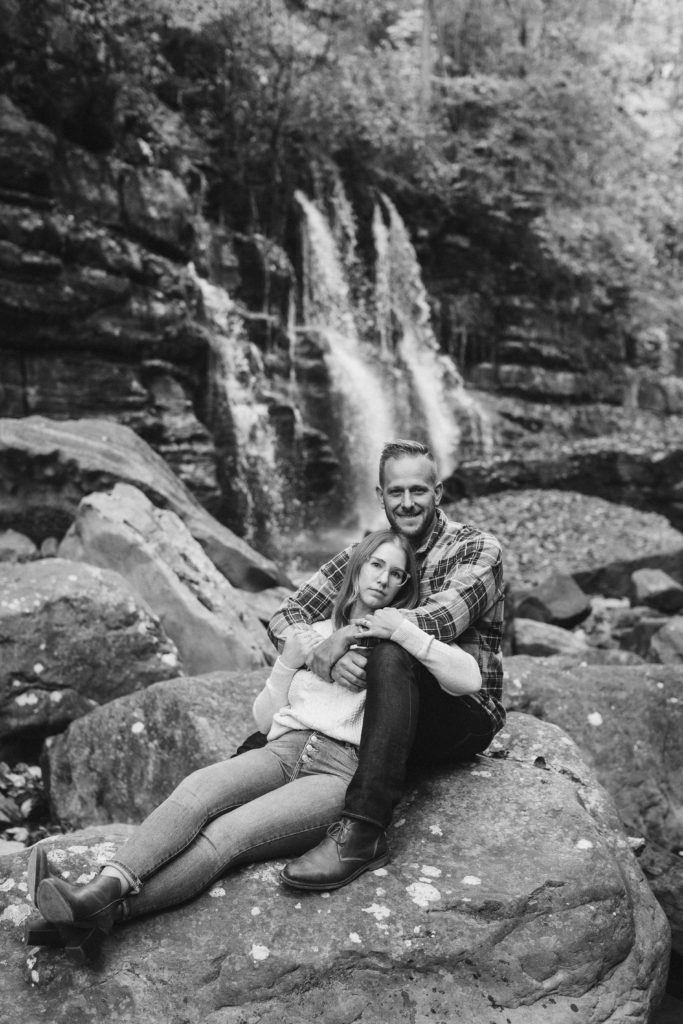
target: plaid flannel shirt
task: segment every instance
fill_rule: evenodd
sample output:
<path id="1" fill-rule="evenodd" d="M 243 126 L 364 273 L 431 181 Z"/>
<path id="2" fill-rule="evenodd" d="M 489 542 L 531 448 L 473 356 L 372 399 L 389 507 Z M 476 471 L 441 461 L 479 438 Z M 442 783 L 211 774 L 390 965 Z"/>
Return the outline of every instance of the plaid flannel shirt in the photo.
<path id="1" fill-rule="evenodd" d="M 402 613 L 427 633 L 448 644 L 457 643 L 477 660 L 482 676 L 482 689 L 470 697 L 482 704 L 497 731 L 505 723 L 505 712 L 501 702 L 503 681 L 501 646 L 504 607 L 502 551 L 495 537 L 470 525 L 450 521 L 441 509 L 437 509 L 435 524 L 429 536 L 416 553 L 420 574 L 419 607 Z M 270 621 L 268 631 L 271 640 L 281 649 L 285 632 L 290 626 L 329 618 L 351 553 L 351 546 L 330 559 L 290 597 L 283 604 Z"/>

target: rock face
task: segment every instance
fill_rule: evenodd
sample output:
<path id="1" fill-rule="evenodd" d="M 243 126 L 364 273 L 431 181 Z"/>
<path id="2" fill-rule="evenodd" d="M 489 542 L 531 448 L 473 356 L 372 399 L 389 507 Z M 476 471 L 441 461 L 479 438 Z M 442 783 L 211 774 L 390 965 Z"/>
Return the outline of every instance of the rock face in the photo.
<path id="1" fill-rule="evenodd" d="M 287 581 L 274 563 L 260 555 L 205 511 L 159 456 L 129 428 L 106 420 L 52 421 L 36 416 L 19 419 L 0 420 L 0 526 L 19 528 L 37 542 L 48 536 L 62 536 L 71 524 L 81 499 L 92 491 L 107 490 L 117 482 L 125 482 L 137 487 L 157 506 L 170 509 L 178 515 L 215 564 L 234 585 L 249 590 L 257 590 Z"/>
<path id="2" fill-rule="evenodd" d="M 245 737 L 255 729 L 250 706 L 267 679 L 267 669 L 250 672 L 218 672 L 189 679 L 176 679 L 151 685 L 144 690 L 113 701 L 74 721 L 65 732 L 46 741 L 43 753 L 43 770 L 51 812 L 55 819 L 76 828 L 95 823 L 142 821 L 191 770 L 231 757 Z"/>
<path id="3" fill-rule="evenodd" d="M 227 668 L 250 668 L 273 662 L 273 648 L 261 623 L 240 598 L 240 594 L 216 568 L 178 516 L 169 510 L 158 510 L 138 488 L 118 483 L 111 493 L 97 493 L 84 498 L 79 506 L 75 520 L 60 546 L 60 556 L 114 570 L 124 577 L 159 618 L 167 635 L 175 642 L 188 675 Z"/>
<path id="4" fill-rule="evenodd" d="M 55 733 L 94 706 L 157 681 L 177 676 L 182 667 L 175 646 L 164 633 L 159 622 L 117 573 L 60 559 L 49 559 L 18 565 L 0 564 L 0 635 L 2 639 L 2 659 L 0 663 L 0 745 Z"/>
<path id="5" fill-rule="evenodd" d="M 20 924 L 31 910 L 24 890 L 26 856 L 6 860 L 7 879 L 0 894 L 3 970 L 0 985 L 3 1005 L 26 1024 L 72 1021 L 84 998 L 101 1020 L 227 1024 L 248 1018 L 288 1022 L 414 1020 L 451 1020 L 455 1008 L 462 1024 L 601 1024 L 622 1019 L 647 1020 L 662 997 L 669 943 L 667 924 L 618 828 L 614 808 L 568 738 L 557 728 L 514 713 L 493 756 L 415 781 L 399 811 L 392 837 L 392 862 L 329 896 L 285 892 L 277 881 L 277 864 L 249 867 L 227 877 L 204 896 L 177 910 L 119 928 L 108 942 L 93 987 L 93 968 L 73 968 L 58 951 L 22 949 Z M 120 825 L 47 841 L 53 869 L 87 877 L 127 835 Z"/>
<path id="6" fill-rule="evenodd" d="M 540 659 L 518 656 L 506 660 L 506 699 L 509 707 L 531 712 L 562 727 L 578 745 L 613 798 L 629 836 L 644 836 L 648 841 L 640 862 L 672 925 L 674 948 L 683 953 L 683 825 L 683 680 L 679 668 L 652 665 L 630 666 L 578 666 L 574 660 L 558 658 Z"/>

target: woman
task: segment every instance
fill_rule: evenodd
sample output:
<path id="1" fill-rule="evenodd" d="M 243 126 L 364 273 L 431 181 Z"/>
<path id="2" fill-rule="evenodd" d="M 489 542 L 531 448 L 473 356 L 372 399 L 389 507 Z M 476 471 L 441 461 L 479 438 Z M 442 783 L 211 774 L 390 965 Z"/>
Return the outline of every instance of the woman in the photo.
<path id="1" fill-rule="evenodd" d="M 28 930 L 26 941 L 65 946 L 86 957 L 116 922 L 161 910 L 193 898 L 237 864 L 300 854 L 315 845 L 340 815 L 347 786 L 356 769 L 365 692 L 325 681 L 304 667 L 313 642 L 310 629 L 305 633 L 291 632 L 263 690 L 256 698 L 252 711 L 258 728 L 267 734 L 267 745 L 194 772 L 144 821 L 93 882 L 78 886 L 50 876 L 43 846 L 34 849 L 29 870 L 29 887 L 44 918 L 58 935 L 42 922 Z M 345 646 L 359 638 L 378 612 L 388 633 L 429 668 L 448 692 L 472 692 L 481 682 L 475 659 L 461 650 L 435 641 L 402 617 L 398 609 L 415 607 L 418 594 L 418 573 L 413 552 L 406 539 L 388 530 L 369 534 L 354 550 L 330 620 L 315 623 L 316 638 L 335 634 Z"/>

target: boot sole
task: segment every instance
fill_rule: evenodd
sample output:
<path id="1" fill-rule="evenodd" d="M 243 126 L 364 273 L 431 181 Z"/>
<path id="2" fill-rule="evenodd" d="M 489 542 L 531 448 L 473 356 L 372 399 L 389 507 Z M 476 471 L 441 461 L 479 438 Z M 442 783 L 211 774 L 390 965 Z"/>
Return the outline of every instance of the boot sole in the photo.
<path id="1" fill-rule="evenodd" d="M 73 908 L 69 902 L 62 894 L 51 879 L 42 880 L 38 888 L 37 905 L 44 918 L 49 922 L 59 925 L 67 925 L 73 928 L 90 931 L 94 929 L 107 934 L 111 931 L 114 923 L 114 914 L 111 904 L 87 918 L 80 919 L 75 916 Z"/>
<path id="2" fill-rule="evenodd" d="M 42 880 L 38 888 L 37 901 L 38 909 L 47 921 L 56 924 L 75 925 L 75 921 L 73 911 L 70 905 L 56 888 L 51 883 L 51 879 Z M 83 928 L 89 928 L 93 925 L 84 923 Z"/>
<path id="3" fill-rule="evenodd" d="M 326 891 L 341 888 L 353 881 L 365 872 L 374 870 L 387 864 L 390 858 L 388 853 L 370 862 L 365 863 L 343 879 L 338 881 L 323 883 L 297 881 L 289 879 L 284 873 L 284 869 L 280 873 L 280 878 L 284 884 L 291 888 L 314 891 Z"/>

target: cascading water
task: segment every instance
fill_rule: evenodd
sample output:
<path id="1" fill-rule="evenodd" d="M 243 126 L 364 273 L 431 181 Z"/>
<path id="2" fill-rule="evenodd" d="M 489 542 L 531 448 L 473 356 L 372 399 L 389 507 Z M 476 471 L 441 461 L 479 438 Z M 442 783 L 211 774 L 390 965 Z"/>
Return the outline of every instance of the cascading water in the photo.
<path id="1" fill-rule="evenodd" d="M 302 317 L 305 330 L 322 340 L 323 355 L 330 379 L 330 395 L 320 427 L 328 436 L 344 473 L 342 516 L 349 520 L 348 511 L 356 511 L 356 525 L 368 527 L 381 523 L 374 497 L 378 458 L 383 442 L 401 435 L 429 441 L 444 479 L 455 469 L 461 441 L 461 424 L 466 424 L 467 442 L 481 452 L 485 447 L 487 419 L 467 391 L 452 361 L 440 351 L 430 323 L 430 310 L 417 256 L 406 227 L 393 203 L 383 195 L 373 213 L 372 232 L 375 250 L 374 301 L 372 310 L 362 306 L 352 286 L 360 272 L 354 215 L 337 176 L 329 197 L 333 213 L 331 221 L 300 191 L 295 197 L 302 211 Z M 367 336 L 362 336 L 357 322 L 363 323 Z"/>
<path id="2" fill-rule="evenodd" d="M 303 319 L 308 328 L 314 328 L 324 342 L 324 356 L 335 394 L 340 400 L 346 465 L 352 474 L 353 500 L 346 507 L 358 515 L 358 525 L 371 526 L 379 517 L 374 491 L 377 480 L 377 465 L 382 444 L 397 434 L 390 396 L 381 376 L 380 367 L 371 346 L 360 339 L 355 320 L 349 284 L 337 244 L 329 224 L 316 205 L 298 191 L 295 197 L 304 214 L 303 253 Z"/>
<path id="3" fill-rule="evenodd" d="M 460 420 L 467 419 L 470 434 L 474 433 L 479 448 L 486 449 L 490 444 L 490 429 L 486 415 L 466 391 L 462 379 L 450 359 L 442 354 L 431 326 L 429 302 L 422 279 L 419 261 L 405 224 L 390 199 L 382 194 L 380 202 L 388 217 L 388 227 L 378 207 L 374 211 L 373 226 L 377 261 L 376 286 L 378 293 L 377 310 L 380 338 L 395 337 L 397 355 L 409 373 L 419 416 L 426 428 L 442 477 L 447 477 L 455 468 L 461 440 Z"/>
<path id="4" fill-rule="evenodd" d="M 202 296 L 205 317 L 208 323 L 213 362 L 211 377 L 215 393 L 213 401 L 212 430 L 222 457 L 222 475 L 228 482 L 226 487 L 232 507 L 231 525 L 251 541 L 257 541 L 265 548 L 270 534 L 285 522 L 285 495 L 287 484 L 277 452 L 278 439 L 270 417 L 267 403 L 258 395 L 258 382 L 265 378 L 261 352 L 245 338 L 242 322 L 227 291 L 200 277 L 190 268 Z"/>

